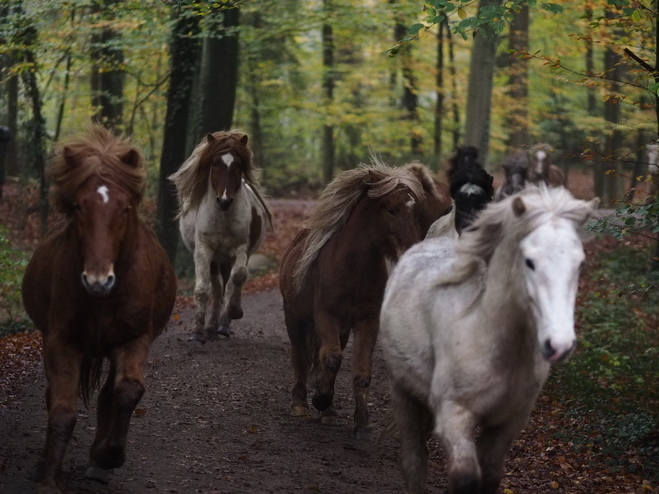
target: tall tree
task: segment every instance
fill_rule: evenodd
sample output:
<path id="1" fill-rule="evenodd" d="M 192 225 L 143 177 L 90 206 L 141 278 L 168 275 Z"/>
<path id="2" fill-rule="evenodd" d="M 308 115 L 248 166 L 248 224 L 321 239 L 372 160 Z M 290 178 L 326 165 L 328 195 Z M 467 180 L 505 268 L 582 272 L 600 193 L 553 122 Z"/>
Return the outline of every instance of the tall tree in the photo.
<path id="1" fill-rule="evenodd" d="M 433 171 L 438 171 L 439 163 L 442 152 L 442 140 L 444 105 L 444 22 L 441 22 L 438 27 L 437 40 L 436 79 L 435 77 L 436 89 L 435 124 L 434 129 L 434 160 L 432 166 Z"/>
<path id="2" fill-rule="evenodd" d="M 490 25 L 486 24 L 480 28 L 473 41 L 469 73 L 467 101 L 464 144 L 480 147 L 480 162 L 487 163 L 489 148 L 490 125 L 492 92 L 495 63 L 495 55 L 498 39 Z M 479 9 L 486 7 L 498 7 L 503 0 L 480 0 Z"/>
<path id="3" fill-rule="evenodd" d="M 453 117 L 452 128 L 452 143 L 454 149 L 458 147 L 460 140 L 460 114 L 457 99 L 458 88 L 457 85 L 457 75 L 454 51 L 454 42 L 452 34 L 448 24 L 448 19 L 444 19 L 443 22 L 447 36 L 448 51 L 449 57 L 449 71 L 451 76 L 452 106 L 452 113 Z"/>
<path id="4" fill-rule="evenodd" d="M 200 75 L 200 126 L 197 139 L 211 132 L 222 130 L 230 130 L 232 125 L 235 105 L 239 62 L 239 38 L 240 10 L 238 4 L 230 1 L 224 8 L 216 8 L 206 16 L 206 33 L 203 40 Z"/>
<path id="5" fill-rule="evenodd" d="M 508 38 L 509 48 L 513 53 L 513 58 L 509 67 L 508 93 L 510 97 L 510 108 L 506 120 L 508 133 L 508 147 L 517 148 L 529 144 L 528 117 L 528 61 L 526 57 L 515 56 L 514 53 L 520 53 L 528 52 L 529 46 L 529 5 L 524 5 L 513 15 Z"/>
<path id="6" fill-rule="evenodd" d="M 415 128 L 419 120 L 418 103 L 418 79 L 413 69 L 412 44 L 406 44 L 399 52 L 400 65 L 403 82 L 403 92 L 401 100 L 401 104 L 404 111 L 404 119 L 411 121 L 410 140 L 410 152 L 414 155 L 420 155 L 422 140 L 420 135 Z M 397 42 L 405 37 L 408 32 L 408 27 L 404 19 L 401 15 L 397 15 L 394 30 L 394 40 Z"/>
<path id="7" fill-rule="evenodd" d="M 325 18 L 322 27 L 322 45 L 323 67 L 323 85 L 325 105 L 328 110 L 334 99 L 335 76 L 334 57 L 335 50 L 332 23 L 330 21 L 332 14 L 332 0 L 323 0 L 323 5 Z M 332 179 L 334 171 L 335 161 L 334 127 L 331 122 L 326 121 L 323 126 L 322 153 L 323 180 L 326 184 Z"/>
<path id="8" fill-rule="evenodd" d="M 166 251 L 171 262 L 175 263 L 178 238 L 178 233 L 175 217 L 177 206 L 176 190 L 167 177 L 178 169 L 186 157 L 186 138 L 196 63 L 200 53 L 200 45 L 198 35 L 200 31 L 200 18 L 192 9 L 176 5 L 172 7 L 173 26 L 169 45 L 170 49 L 170 76 L 167 94 L 167 108 L 158 183 L 158 200 L 156 230 L 159 239 Z"/>
<path id="9" fill-rule="evenodd" d="M 110 25 L 114 17 L 116 7 L 120 4 L 122 0 L 97 0 L 93 5 L 92 10 L 97 16 L 102 26 L 93 31 L 90 44 L 92 64 L 91 78 L 92 104 L 94 108 L 93 120 L 109 128 L 121 125 L 123 109 L 123 97 L 125 72 L 123 67 L 124 61 L 123 51 L 121 47 L 121 34 Z"/>

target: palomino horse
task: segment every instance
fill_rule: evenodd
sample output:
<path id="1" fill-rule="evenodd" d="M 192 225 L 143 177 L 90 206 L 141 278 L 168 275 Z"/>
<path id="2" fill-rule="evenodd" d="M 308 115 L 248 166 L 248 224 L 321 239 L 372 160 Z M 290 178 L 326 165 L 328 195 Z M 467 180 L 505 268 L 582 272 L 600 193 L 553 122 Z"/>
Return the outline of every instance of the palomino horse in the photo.
<path id="1" fill-rule="evenodd" d="M 423 493 L 427 458 L 426 440 L 432 431 L 440 438 L 448 458 L 449 493 L 495 494 L 500 481 L 504 458 L 512 442 L 526 422 L 552 364 L 566 359 L 575 346 L 574 311 L 580 267 L 585 258 L 577 229 L 590 217 L 598 202 L 597 198 L 589 203 L 574 199 L 565 188 L 548 189 L 544 185 L 540 188 L 533 186 L 485 209 L 459 239 L 433 238 L 414 246 L 401 258 L 387 284 L 381 315 L 382 345 L 392 378 L 394 410 L 401 438 L 401 467 L 408 493 Z M 478 427 L 481 432 L 477 443 L 473 438 Z"/>
<path id="2" fill-rule="evenodd" d="M 176 295 L 176 280 L 172 266 L 151 229 L 139 218 L 137 210 L 145 189 L 146 168 L 138 150 L 101 127 L 92 127 L 88 135 L 64 145 L 50 168 L 54 188 L 54 206 L 65 218 L 39 245 L 26 269 L 22 287 L 25 310 L 43 335 L 43 356 L 47 383 L 46 398 L 48 425 L 45 447 L 37 467 L 36 480 L 42 482 L 42 492 L 58 492 L 57 477 L 61 469 L 62 460 L 76 422 L 80 389 L 85 403 L 100 380 L 104 359 L 109 359 L 109 373 L 98 397 L 96 436 L 90 450 L 90 463 L 87 476 L 107 483 L 107 470 L 123 465 L 130 417 L 145 391 L 144 370 L 151 343 L 162 331 L 169 319 Z"/>
<path id="3" fill-rule="evenodd" d="M 486 172 L 478 161 L 478 148 L 471 146 L 460 146 L 453 157 L 449 161 L 449 166 L 447 170 L 447 177 L 449 181 L 449 190 L 452 201 L 452 208 L 432 224 L 427 233 L 426 238 L 441 236 L 450 236 L 457 239 L 463 229 L 467 227 L 475 218 L 478 213 L 492 200 L 494 192 L 493 185 L 493 177 Z"/>
<path id="4" fill-rule="evenodd" d="M 495 201 L 499 201 L 506 197 L 510 196 L 519 192 L 525 188 L 528 181 L 529 171 L 529 162 L 527 154 L 523 151 L 515 151 L 507 156 L 506 160 L 502 166 L 505 176 L 505 180 L 497 190 L 495 194 Z"/>
<path id="5" fill-rule="evenodd" d="M 565 175 L 563 171 L 551 162 L 553 149 L 549 144 L 544 143 L 540 143 L 531 147 L 529 151 L 531 164 L 529 171 L 528 178 L 530 182 L 538 185 L 543 182 L 548 185 L 553 186 L 561 186 L 565 185 Z"/>
<path id="6" fill-rule="evenodd" d="M 179 218 L 180 231 L 185 245 L 194 254 L 195 270 L 195 283 L 194 296 L 196 307 L 195 330 L 193 338 L 203 342 L 208 338 L 214 339 L 220 334 L 228 337 L 231 319 L 242 319 L 241 292 L 248 275 L 247 263 L 249 258 L 261 245 L 267 228 L 272 228 L 271 213 L 260 194 L 246 134 L 236 131 L 227 132 L 219 131 L 208 135 L 197 145 L 192 154 L 176 173 L 169 177 L 176 185 L 180 207 Z M 210 317 L 206 325 L 206 307 L 210 297 L 211 309 Z"/>
<path id="7" fill-rule="evenodd" d="M 333 406 L 334 383 L 342 361 L 342 354 L 352 330 L 354 334 L 353 386 L 355 398 L 355 433 L 369 431 L 367 406 L 372 364 L 372 354 L 377 340 L 379 311 L 390 267 L 405 250 L 420 239 L 416 206 L 423 193 L 422 186 L 412 173 L 403 168 L 390 168 L 376 162 L 374 166 L 364 166 L 340 173 L 325 189 L 307 227 L 295 237 L 283 258 L 280 275 L 280 286 L 283 297 L 285 321 L 291 345 L 291 356 L 295 377 L 292 393 L 291 415 L 305 415 L 307 411 L 307 379 L 311 370 L 319 373 L 318 386 L 312 400 L 313 406 L 320 411 L 321 422 L 329 424 L 336 423 L 336 413 Z"/>

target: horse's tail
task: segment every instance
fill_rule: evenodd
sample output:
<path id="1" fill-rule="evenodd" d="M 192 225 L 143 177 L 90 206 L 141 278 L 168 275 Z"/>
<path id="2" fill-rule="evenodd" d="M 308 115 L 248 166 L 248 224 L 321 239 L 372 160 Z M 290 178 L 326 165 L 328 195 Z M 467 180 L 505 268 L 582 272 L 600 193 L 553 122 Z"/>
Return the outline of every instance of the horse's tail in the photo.
<path id="1" fill-rule="evenodd" d="M 85 357 L 82 363 L 80 377 L 80 393 L 85 407 L 88 408 L 89 400 L 94 390 L 98 388 L 103 371 L 103 367 L 104 361 L 103 357 Z"/>
<path id="2" fill-rule="evenodd" d="M 321 366 L 319 350 L 320 350 L 320 342 L 313 327 L 308 327 L 306 333 L 306 345 L 307 355 L 309 356 L 308 373 L 308 380 L 314 387 L 321 371 Z"/>

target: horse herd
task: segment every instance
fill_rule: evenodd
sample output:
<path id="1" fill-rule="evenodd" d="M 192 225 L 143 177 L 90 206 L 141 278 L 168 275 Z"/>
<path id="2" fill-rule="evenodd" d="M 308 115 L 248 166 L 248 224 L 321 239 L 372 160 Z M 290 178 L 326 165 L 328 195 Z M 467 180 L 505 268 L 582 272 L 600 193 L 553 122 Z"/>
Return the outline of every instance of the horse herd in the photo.
<path id="1" fill-rule="evenodd" d="M 478 149 L 462 146 L 450 162 L 448 186 L 434 181 L 425 166 L 417 162 L 393 168 L 378 161 L 339 173 L 324 190 L 308 222 L 293 239 L 280 265 L 280 283 L 294 375 L 290 413 L 295 417 L 308 414 L 307 382 L 315 389 L 311 402 L 323 424 L 335 423 L 334 384 L 350 334 L 353 338 L 354 433 L 359 437 L 371 429 L 367 408 L 373 353 L 379 334 L 391 376 L 394 417 L 401 442 L 400 465 L 408 493 L 423 493 L 427 458 L 426 440 L 433 433 L 440 438 L 448 457 L 449 493 L 494 493 L 498 487 L 506 453 L 526 421 L 552 364 L 566 359 L 575 346 L 574 315 L 579 269 L 585 257 L 577 231 L 598 204 L 574 199 L 564 187 L 547 187 L 542 165 L 522 178 L 543 183 L 521 187 L 518 177 L 494 199 L 493 178 L 477 163 Z M 26 311 L 42 334 L 48 420 L 46 441 L 34 475 L 41 492 L 62 492 L 59 478 L 64 454 L 76 423 L 79 392 L 85 404 L 101 382 L 104 360 L 109 361 L 107 376 L 98 396 L 97 425 L 86 476 L 107 483 L 109 470 L 123 465 L 130 417 L 145 391 L 144 372 L 150 345 L 168 323 L 176 295 L 176 277 L 166 254 L 137 211 L 145 190 L 146 168 L 139 150 L 102 127 L 91 127 L 86 134 L 62 145 L 50 168 L 54 204 L 62 218 L 38 246 L 25 272 L 22 292 Z M 231 321 L 242 317 L 241 290 L 247 276 L 247 262 L 272 226 L 272 215 L 258 188 L 247 135 L 237 131 L 212 133 L 203 138 L 180 169 L 170 177 L 178 192 L 180 233 L 195 262 L 195 324 L 192 339 L 202 341 L 228 335 Z"/>

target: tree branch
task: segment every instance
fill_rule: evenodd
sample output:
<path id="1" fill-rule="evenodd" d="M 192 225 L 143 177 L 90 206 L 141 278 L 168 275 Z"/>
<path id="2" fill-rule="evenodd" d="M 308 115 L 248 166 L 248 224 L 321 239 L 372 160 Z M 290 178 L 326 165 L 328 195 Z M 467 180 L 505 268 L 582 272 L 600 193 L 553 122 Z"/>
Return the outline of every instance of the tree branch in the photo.
<path id="1" fill-rule="evenodd" d="M 650 65 L 634 53 L 628 48 L 624 48 L 624 53 L 635 61 L 642 67 L 647 71 L 655 75 L 656 70 Z"/>

